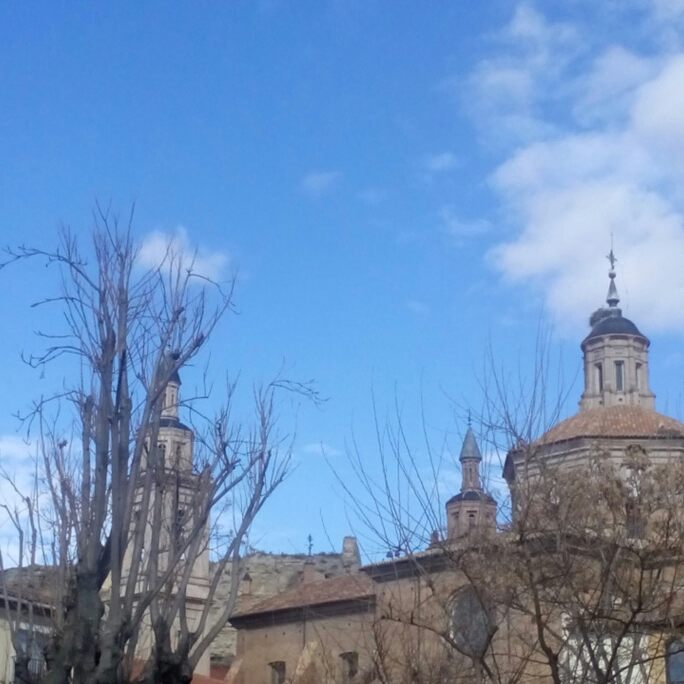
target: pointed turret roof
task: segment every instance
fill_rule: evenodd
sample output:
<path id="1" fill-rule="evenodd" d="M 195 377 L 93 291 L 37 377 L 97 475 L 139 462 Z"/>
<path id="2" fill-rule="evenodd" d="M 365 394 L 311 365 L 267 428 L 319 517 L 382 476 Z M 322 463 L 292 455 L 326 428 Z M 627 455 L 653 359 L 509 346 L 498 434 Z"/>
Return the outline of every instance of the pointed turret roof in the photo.
<path id="1" fill-rule="evenodd" d="M 615 281 L 616 276 L 615 267 L 617 261 L 612 246 L 607 258 L 610 263 L 609 277 L 610 281 L 606 298 L 607 307 L 600 308 L 592 314 L 590 319 L 591 331 L 582 344 L 583 345 L 591 339 L 605 335 L 622 334 L 638 336 L 648 341 L 633 322 L 622 315 L 622 310 L 618 306 L 620 299 Z"/>
<path id="2" fill-rule="evenodd" d="M 459 459 L 461 462 L 465 460 L 476 460 L 481 461 L 482 459 L 481 453 L 475 436 L 471 426 L 469 426 L 464 439 Z"/>
<path id="3" fill-rule="evenodd" d="M 610 253 L 607 257 L 611 265 L 609 276 L 610 282 L 606 301 L 611 309 L 616 308 L 620 300 L 615 282 L 616 273 L 614 267 L 617 260 L 611 247 Z"/>

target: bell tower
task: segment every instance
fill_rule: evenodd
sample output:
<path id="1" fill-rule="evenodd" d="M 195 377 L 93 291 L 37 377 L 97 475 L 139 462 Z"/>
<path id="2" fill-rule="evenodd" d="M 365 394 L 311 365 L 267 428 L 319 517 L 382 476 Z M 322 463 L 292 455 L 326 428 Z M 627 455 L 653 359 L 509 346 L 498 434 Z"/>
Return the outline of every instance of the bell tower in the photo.
<path id="1" fill-rule="evenodd" d="M 147 512 L 148 520 L 145 524 L 141 571 L 150 572 L 149 555 L 155 552 L 157 573 L 163 574 L 171 566 L 175 566 L 178 581 L 169 584 L 171 597 L 183 592 L 184 611 L 191 631 L 198 625 L 208 597 L 210 577 L 208 533 L 208 524 L 196 522 L 205 502 L 197 496 L 203 481 L 193 465 L 194 434 L 191 428 L 181 422 L 179 409 L 181 380 L 178 371 L 173 371 L 164 390 L 156 445 L 148 444 L 149 449 L 156 451 L 153 462 L 158 470 L 154 477 L 154 489 L 149 492 L 150 500 Z M 136 650 L 140 658 L 146 658 L 154 644 L 148 620 L 140 634 Z M 209 674 L 209 651 L 202 656 L 195 670 L 197 674 Z M 162 514 L 161 523 L 154 529 L 151 520 L 156 501 L 161 500 Z M 146 461 L 140 480 L 139 490 L 134 501 L 141 502 L 144 498 L 147 462 Z M 130 571 L 130 557 L 124 557 L 125 574 Z M 177 626 L 172 626 L 172 642 L 178 632 Z M 141 578 L 141 589 L 145 587 L 146 581 Z"/>
<path id="2" fill-rule="evenodd" d="M 608 306 L 600 308 L 592 314 L 590 321 L 591 331 L 581 344 L 584 358 L 584 390 L 580 402 L 580 410 L 621 405 L 638 406 L 653 410 L 655 397 L 649 385 L 648 350 L 650 343 L 633 322 L 622 315 L 622 311 L 618 306 L 620 300 L 615 282 L 616 275 L 615 268 L 616 259 L 612 248 L 607 258 L 610 263 L 608 292 L 606 302 Z"/>

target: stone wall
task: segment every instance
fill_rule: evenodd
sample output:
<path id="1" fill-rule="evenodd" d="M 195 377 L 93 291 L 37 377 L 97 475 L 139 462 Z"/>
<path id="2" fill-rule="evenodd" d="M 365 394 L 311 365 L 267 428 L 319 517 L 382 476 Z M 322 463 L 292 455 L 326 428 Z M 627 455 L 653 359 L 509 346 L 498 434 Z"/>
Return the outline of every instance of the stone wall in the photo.
<path id="1" fill-rule="evenodd" d="M 256 552 L 244 558 L 237 604 L 235 612 L 238 613 L 265 599 L 292 588 L 301 582 L 307 564 L 307 581 L 316 581 L 357 571 L 360 563 L 356 541 L 353 537 L 346 537 L 343 544 L 342 553 L 296 554 L 292 555 Z M 236 631 L 228 624 L 213 642 L 210 648 L 211 662 L 218 665 L 229 665 L 236 654 Z M 222 577 L 216 593 L 212 615 L 218 616 L 230 594 L 231 582 L 230 570 L 228 568 Z"/>

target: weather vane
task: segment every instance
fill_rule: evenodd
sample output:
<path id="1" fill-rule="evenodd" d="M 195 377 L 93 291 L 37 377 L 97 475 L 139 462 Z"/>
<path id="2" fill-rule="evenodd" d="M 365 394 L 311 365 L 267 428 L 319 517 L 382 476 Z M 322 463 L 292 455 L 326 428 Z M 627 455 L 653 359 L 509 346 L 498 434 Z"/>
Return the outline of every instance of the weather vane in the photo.
<path id="1" fill-rule="evenodd" d="M 609 255 L 608 254 L 606 258 L 609 260 L 611 267 L 611 271 L 614 271 L 615 265 L 617 261 L 617 259 L 614 254 L 613 243 L 613 234 L 611 231 L 611 247 Z"/>

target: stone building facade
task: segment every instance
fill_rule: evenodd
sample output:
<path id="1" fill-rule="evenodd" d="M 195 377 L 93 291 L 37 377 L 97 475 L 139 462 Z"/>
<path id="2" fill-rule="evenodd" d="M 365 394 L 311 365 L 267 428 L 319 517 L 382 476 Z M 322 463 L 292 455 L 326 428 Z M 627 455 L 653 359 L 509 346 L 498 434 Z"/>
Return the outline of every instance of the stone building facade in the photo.
<path id="1" fill-rule="evenodd" d="M 256 551 L 249 554 L 243 559 L 236 613 L 240 614 L 254 606 L 272 597 L 285 595 L 292 590 L 297 590 L 303 582 L 316 583 L 329 579 L 357 573 L 360 566 L 360 558 L 356 540 L 352 537 L 346 537 L 343 541 L 341 553 L 291 554 L 275 554 Z M 216 672 L 226 670 L 234 662 L 237 651 L 237 629 L 228 623 L 210 646 L 212 669 Z M 229 595 L 231 588 L 230 568 L 227 567 L 217 588 L 212 614 L 218 614 L 224 601 Z"/>
<path id="2" fill-rule="evenodd" d="M 487 648 L 497 668 L 514 674 L 518 682 L 551 682 L 548 665 L 540 655 L 534 623 L 526 611 L 507 611 L 505 618 L 470 584 L 465 563 L 469 548 L 490 544 L 505 555 L 516 543 L 496 526 L 497 502 L 483 489 L 480 473 L 481 456 L 473 430 L 469 426 L 460 454 L 462 489 L 446 503 L 446 539 L 437 538 L 422 552 L 365 566 L 356 575 L 302 585 L 238 612 L 231 621 L 238 632 L 237 658 L 226 679 L 234 684 L 338 683 L 391 681 L 395 684 L 414 682 L 484 682 L 481 649 Z M 649 339 L 621 313 L 612 251 L 607 303 L 590 317 L 590 332 L 581 344 L 584 362 L 584 387 L 578 413 L 552 426 L 533 443 L 515 446 L 507 455 L 503 473 L 511 492 L 513 517 L 523 497 L 531 496 L 530 486 L 545 468 L 553 467 L 569 473 L 598 457 L 620 466 L 632 449 L 639 449 L 655 464 L 684 463 L 684 423 L 656 412 L 649 380 Z M 663 684 L 675 681 L 677 667 L 684 667 L 684 646 L 671 651 L 669 643 L 684 644 L 680 641 L 645 647 L 651 664 L 646 675 L 630 667 L 629 654 L 621 654 L 622 680 L 635 684 Z M 554 618 L 559 634 L 569 629 L 560 613 Z M 496 613 L 496 629 L 490 629 Z M 582 652 L 580 644 L 572 659 Z"/>

